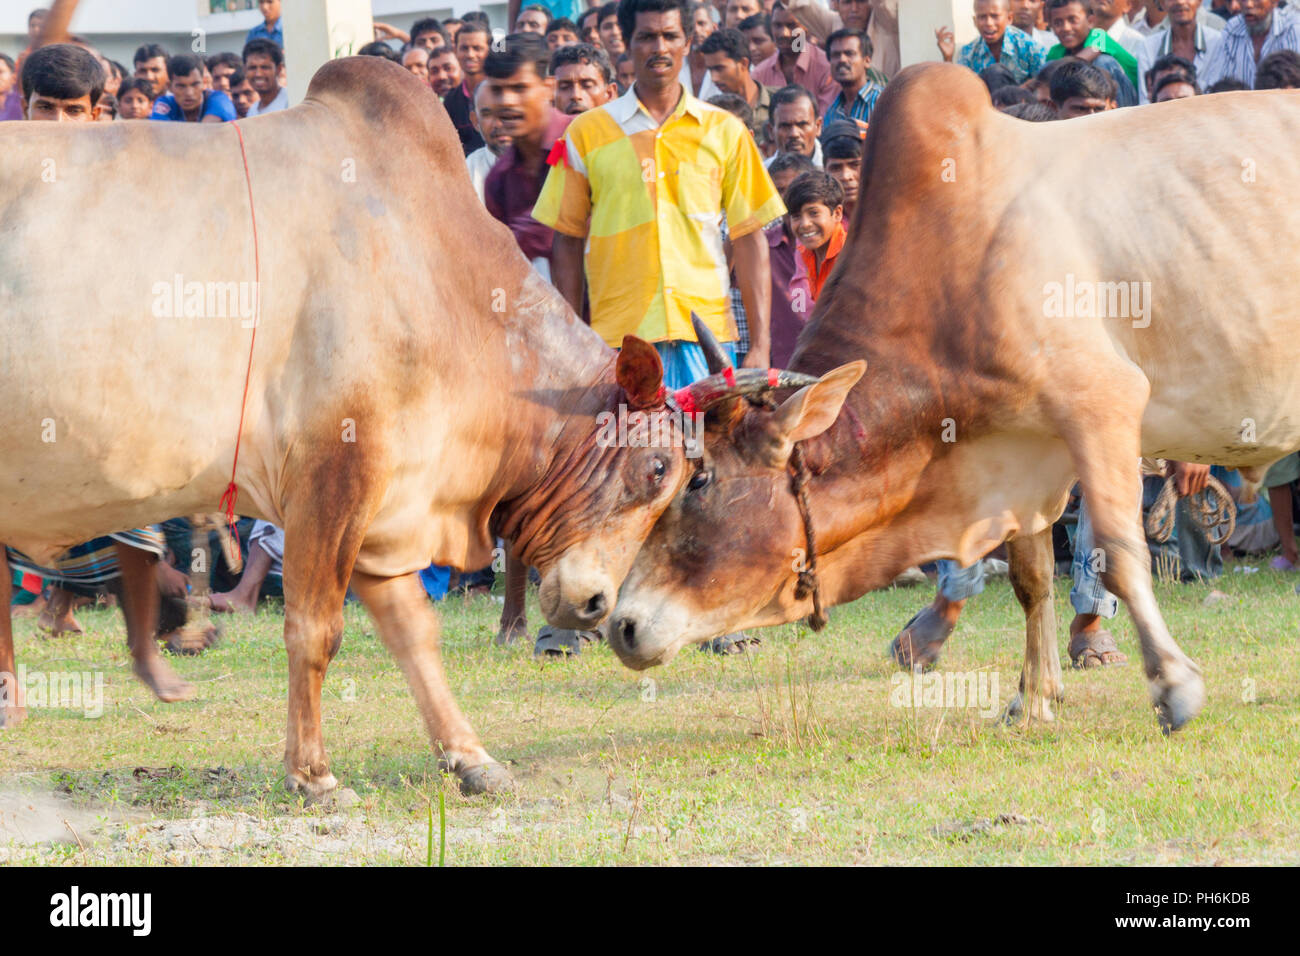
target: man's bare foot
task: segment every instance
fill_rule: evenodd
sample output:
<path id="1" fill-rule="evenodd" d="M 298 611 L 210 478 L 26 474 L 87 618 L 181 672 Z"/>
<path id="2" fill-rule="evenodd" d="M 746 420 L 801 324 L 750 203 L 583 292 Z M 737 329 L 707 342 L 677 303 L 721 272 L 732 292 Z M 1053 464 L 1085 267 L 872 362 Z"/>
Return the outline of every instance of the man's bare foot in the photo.
<path id="1" fill-rule="evenodd" d="M 47 605 L 43 594 L 37 596 L 31 603 L 20 605 L 11 605 L 11 618 L 21 618 L 38 617 L 45 609 Z"/>
<path id="2" fill-rule="evenodd" d="M 1109 631 L 1102 627 L 1100 616 L 1089 614 L 1077 614 L 1070 626 L 1071 639 L 1068 648 L 1068 652 L 1075 668 L 1083 669 L 1127 663 L 1127 656 L 1119 651 L 1114 638 Z"/>
<path id="3" fill-rule="evenodd" d="M 256 600 L 249 600 L 239 589 L 229 592 L 213 592 L 208 595 L 209 605 L 212 611 L 222 613 L 254 613 Z"/>
<path id="4" fill-rule="evenodd" d="M 46 606 L 39 614 L 37 620 L 37 628 L 50 636 L 57 636 L 64 633 L 84 634 L 84 630 L 73 614 L 73 595 L 61 589 L 54 588 Z"/>
<path id="5" fill-rule="evenodd" d="M 196 689 L 193 685 L 179 677 L 165 660 L 156 654 L 143 661 L 137 660 L 133 667 L 135 673 L 160 701 L 169 703 L 189 700 L 195 695 Z"/>

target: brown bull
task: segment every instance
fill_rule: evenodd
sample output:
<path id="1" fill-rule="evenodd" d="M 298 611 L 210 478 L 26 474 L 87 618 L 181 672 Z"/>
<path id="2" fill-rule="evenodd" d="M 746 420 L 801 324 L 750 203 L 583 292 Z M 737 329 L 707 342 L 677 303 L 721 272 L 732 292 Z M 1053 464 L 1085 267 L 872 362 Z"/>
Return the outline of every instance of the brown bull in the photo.
<path id="1" fill-rule="evenodd" d="M 0 427 L 0 539 L 41 562 L 94 535 L 213 508 L 230 480 L 250 349 L 252 358 L 236 473 L 239 511 L 285 527 L 285 628 L 290 684 L 285 762 L 288 786 L 315 798 L 334 788 L 320 727 L 322 681 L 342 638 L 344 596 L 350 583 L 375 618 L 381 637 L 402 665 L 435 745 L 469 791 L 508 786 L 510 775 L 488 755 L 449 692 L 440 662 L 436 620 L 415 574 L 432 561 L 469 569 L 489 564 L 496 532 L 542 573 L 541 608 L 560 627 L 591 628 L 605 618 L 638 547 L 687 474 L 683 447 L 622 448 L 598 441 L 597 415 L 624 406 L 666 416 L 660 362 L 652 346 L 631 338 L 617 357 L 530 268 L 506 228 L 486 214 L 470 185 L 453 129 L 432 91 L 398 66 L 376 58 L 352 58 L 323 66 L 300 107 L 229 126 L 10 124 L 0 132 L 0 188 L 6 223 L 0 239 L 0 357 L 6 412 Z M 0 671 L 14 669 L 8 618 L 0 614 Z M 257 279 L 255 313 L 245 314 L 241 285 Z M 106 254 L 123 278 L 104 283 Z M 0 723 L 14 724 L 22 714 L 11 702 Z"/>
<path id="2" fill-rule="evenodd" d="M 1299 94 L 1286 92 L 1208 97 L 1060 123 L 1026 124 L 995 112 L 979 78 L 956 66 L 925 66 L 905 70 L 880 100 L 865 147 L 861 195 L 848 241 L 791 365 L 816 375 L 854 358 L 867 361 L 867 377 L 836 371 L 771 412 L 730 403 L 714 410 L 698 469 L 663 515 L 624 583 L 611 623 L 610 644 L 627 665 L 640 668 L 667 661 L 682 645 L 734 630 L 797 620 L 814 610 L 806 570 L 807 529 L 792 492 L 792 443 L 801 442 L 819 585 L 828 604 L 847 602 L 889 583 L 903 568 L 946 556 L 967 565 L 1008 539 L 1013 586 L 1027 616 L 1027 651 L 1017 709 L 1047 719 L 1062 690 L 1051 594 L 1051 529 L 1077 476 L 1090 507 L 1106 586 L 1126 602 L 1138 630 L 1150 692 L 1162 727 L 1173 730 L 1195 716 L 1205 700 L 1199 669 L 1174 643 L 1155 604 L 1140 513 L 1139 454 L 1257 468 L 1300 446 L 1300 345 L 1292 319 L 1300 288 L 1284 236 L 1300 234 Z M 1129 313 L 1097 306 L 1123 292 Z M 1094 285 L 1091 305 L 1077 289 Z"/>

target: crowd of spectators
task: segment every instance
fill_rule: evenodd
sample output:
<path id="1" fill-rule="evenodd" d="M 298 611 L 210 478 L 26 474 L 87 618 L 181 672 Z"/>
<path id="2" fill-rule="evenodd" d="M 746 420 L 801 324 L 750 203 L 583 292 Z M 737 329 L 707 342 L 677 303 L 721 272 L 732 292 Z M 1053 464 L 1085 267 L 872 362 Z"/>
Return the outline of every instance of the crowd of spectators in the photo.
<path id="1" fill-rule="evenodd" d="M 376 23 L 376 39 L 357 52 L 390 60 L 419 79 L 440 99 L 463 149 L 469 177 L 489 212 L 508 226 L 525 255 L 612 347 L 631 332 L 657 343 L 669 387 L 683 386 L 706 372 L 689 316 L 697 313 L 743 366 L 785 364 L 853 226 L 863 142 L 881 98 L 900 68 L 898 0 L 674 0 L 616 0 L 587 8 L 581 0 L 511 1 L 510 23 L 495 27 L 484 12 L 417 21 L 409 32 Z M 1300 15 L 1282 0 L 973 0 L 974 39 L 958 48 L 950 24 L 935 31 L 938 55 L 981 76 L 996 108 L 1024 122 L 1057 122 L 1115 109 L 1147 109 L 1171 99 L 1300 86 Z M 0 104 L 4 119 L 117 121 L 228 122 L 288 108 L 279 0 L 261 0 L 264 19 L 239 51 L 200 56 L 141 45 L 130 70 L 101 56 L 82 39 L 0 57 Z M 1271 520 L 1277 534 L 1251 537 L 1250 547 L 1281 547 L 1275 568 L 1300 565 L 1291 525 L 1291 490 L 1300 467 L 1294 460 L 1273 475 Z M 35 10 L 30 22 L 33 45 L 46 14 Z M 484 587 L 490 576 L 466 576 L 468 587 Z M 1257 510 L 1251 528 L 1267 527 Z"/>

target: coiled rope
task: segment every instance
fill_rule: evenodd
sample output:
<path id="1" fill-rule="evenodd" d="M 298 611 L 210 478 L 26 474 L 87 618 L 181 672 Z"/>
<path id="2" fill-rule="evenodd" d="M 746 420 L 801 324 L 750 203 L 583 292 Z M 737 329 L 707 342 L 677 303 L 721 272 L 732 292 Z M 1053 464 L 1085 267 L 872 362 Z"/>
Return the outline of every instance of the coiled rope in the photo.
<path id="1" fill-rule="evenodd" d="M 1228 490 L 1218 479 L 1209 476 L 1204 490 L 1186 498 L 1189 515 L 1204 531 L 1211 545 L 1220 545 L 1229 540 L 1235 530 L 1236 506 Z M 1179 499 L 1174 478 L 1170 476 L 1165 482 L 1155 502 L 1149 510 L 1145 525 L 1148 536 L 1160 543 L 1168 542 L 1174 530 L 1176 506 Z"/>

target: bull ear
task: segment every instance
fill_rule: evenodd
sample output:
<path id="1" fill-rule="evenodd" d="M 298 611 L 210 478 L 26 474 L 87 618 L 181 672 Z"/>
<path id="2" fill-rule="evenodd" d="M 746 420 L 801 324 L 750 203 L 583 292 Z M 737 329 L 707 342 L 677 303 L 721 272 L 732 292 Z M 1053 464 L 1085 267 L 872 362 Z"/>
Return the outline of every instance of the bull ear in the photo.
<path id="1" fill-rule="evenodd" d="M 783 403 L 773 415 L 772 422 L 774 444 L 769 453 L 770 462 L 776 467 L 784 467 L 792 452 L 795 443 L 821 434 L 835 422 L 849 393 L 865 372 L 867 362 L 859 360 L 839 367 L 823 375 L 817 383 L 801 389 Z"/>
<path id="2" fill-rule="evenodd" d="M 616 362 L 616 380 L 626 394 L 629 407 L 636 409 L 648 409 L 663 403 L 663 367 L 659 354 L 653 345 L 635 336 L 628 335 L 623 338 L 622 347 Z"/>

